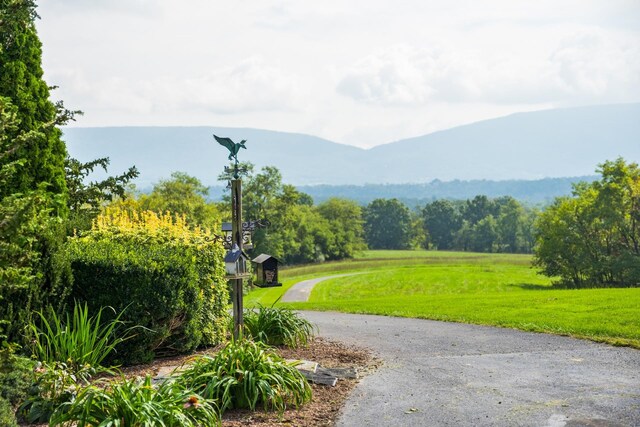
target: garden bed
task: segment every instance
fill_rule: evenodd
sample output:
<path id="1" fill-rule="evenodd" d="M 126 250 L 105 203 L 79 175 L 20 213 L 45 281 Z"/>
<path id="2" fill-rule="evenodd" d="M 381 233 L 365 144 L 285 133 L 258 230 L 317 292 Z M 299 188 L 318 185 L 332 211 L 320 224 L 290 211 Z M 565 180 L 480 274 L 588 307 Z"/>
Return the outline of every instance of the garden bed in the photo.
<path id="1" fill-rule="evenodd" d="M 302 426 L 330 426 L 334 425 L 340 411 L 349 394 L 359 380 L 352 379 L 340 379 L 335 387 L 312 384 L 313 398 L 311 402 L 297 409 L 293 408 L 286 410 L 281 416 L 276 412 L 266 412 L 262 410 L 229 410 L 224 413 L 222 426 L 227 427 L 235 427 L 249 425 L 260 427 L 289 425 Z M 291 349 L 284 347 L 277 348 L 277 353 L 287 359 L 311 360 L 326 368 L 339 367 L 356 367 L 361 377 L 380 365 L 380 361 L 372 356 L 369 350 L 346 345 L 341 343 L 321 338 L 314 338 L 306 348 Z M 124 375 L 128 377 L 143 376 L 149 374 L 155 376 L 162 367 L 177 366 L 187 362 L 198 354 L 215 353 L 215 349 L 210 349 L 193 355 L 181 356 L 156 360 L 149 364 L 123 368 Z M 43 424 L 38 427 L 47 425 Z"/>

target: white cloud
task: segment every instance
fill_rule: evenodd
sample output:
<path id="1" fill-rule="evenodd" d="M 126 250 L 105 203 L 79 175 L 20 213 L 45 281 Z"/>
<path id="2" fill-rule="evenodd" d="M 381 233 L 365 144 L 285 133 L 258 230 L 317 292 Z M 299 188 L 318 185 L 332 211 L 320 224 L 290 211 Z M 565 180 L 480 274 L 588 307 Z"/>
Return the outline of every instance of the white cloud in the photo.
<path id="1" fill-rule="evenodd" d="M 626 40 L 613 40 L 599 32 L 590 32 L 577 34 L 562 41 L 550 58 L 559 85 L 558 90 L 566 96 L 565 101 L 586 102 L 593 102 L 602 99 L 613 102 L 637 100 L 640 95 L 640 41 L 633 42 Z"/>
<path id="2" fill-rule="evenodd" d="M 84 99 L 87 105 L 82 107 L 126 110 L 133 113 L 200 111 L 222 114 L 231 114 L 261 111 L 290 111 L 302 108 L 300 85 L 297 77 L 276 65 L 269 64 L 259 57 L 253 57 L 234 65 L 215 69 L 205 75 L 181 76 L 159 76 L 137 81 L 133 81 L 114 76 L 89 81 L 84 74 L 66 70 L 60 71 L 52 77 L 57 81 L 65 81 L 64 88 L 71 88 L 64 91 L 63 95 L 76 99 Z"/>
<path id="3" fill-rule="evenodd" d="M 464 50 L 452 48 L 422 49 L 405 45 L 391 47 L 360 59 L 345 74 L 337 86 L 338 93 L 365 103 L 389 106 L 404 106 L 413 107 L 437 101 L 454 102 L 490 102 L 494 103 L 529 104 L 555 102 L 560 104 L 582 102 L 611 102 L 636 101 L 640 96 L 640 41 L 621 38 L 615 39 L 604 36 L 600 31 L 593 30 L 562 39 L 550 54 L 533 56 L 529 52 Z"/>
<path id="4" fill-rule="evenodd" d="M 178 107 L 202 109 L 218 113 L 228 114 L 241 112 L 260 111 L 295 110 L 300 107 L 300 84 L 298 78 L 281 67 L 269 63 L 260 57 L 252 57 L 234 65 L 220 68 L 202 76 L 190 77 L 172 82 L 173 90 L 167 93 L 169 99 L 178 103 Z M 164 82 L 160 82 L 152 87 L 150 95 L 169 86 Z"/>

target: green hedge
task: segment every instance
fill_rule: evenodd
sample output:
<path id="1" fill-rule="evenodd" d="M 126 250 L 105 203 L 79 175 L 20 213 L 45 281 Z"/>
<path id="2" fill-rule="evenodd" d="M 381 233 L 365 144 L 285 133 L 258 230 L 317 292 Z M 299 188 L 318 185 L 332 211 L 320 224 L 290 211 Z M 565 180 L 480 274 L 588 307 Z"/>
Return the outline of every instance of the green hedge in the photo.
<path id="1" fill-rule="evenodd" d="M 199 346 L 218 344 L 224 337 L 229 316 L 228 309 L 229 294 L 224 275 L 223 250 L 220 244 L 209 240 L 202 234 L 196 231 L 191 235 L 175 238 L 165 235 L 155 235 L 142 232 L 126 233 L 109 233 L 93 231 L 84 237 L 70 239 L 69 249 L 74 277 L 73 298 L 88 302 L 91 312 L 97 312 L 102 307 L 111 306 L 118 312 L 124 311 L 122 318 L 129 326 L 140 325 L 147 329 L 139 328 L 135 330 L 136 336 L 118 346 L 114 362 L 131 364 L 149 361 L 152 357 L 192 351 Z"/>

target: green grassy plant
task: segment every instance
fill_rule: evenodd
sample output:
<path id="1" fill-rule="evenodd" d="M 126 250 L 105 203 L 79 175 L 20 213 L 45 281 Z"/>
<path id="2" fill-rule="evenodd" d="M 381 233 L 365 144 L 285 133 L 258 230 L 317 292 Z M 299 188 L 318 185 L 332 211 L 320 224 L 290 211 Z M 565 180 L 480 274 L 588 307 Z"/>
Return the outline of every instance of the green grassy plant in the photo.
<path id="1" fill-rule="evenodd" d="M 230 408 L 247 408 L 254 409 L 261 403 L 265 409 L 271 409 L 281 412 L 289 405 L 299 406 L 311 400 L 311 387 L 293 363 L 288 363 L 264 344 L 245 340 L 239 340 L 228 344 L 214 356 L 204 356 L 198 359 L 180 375 L 179 381 L 184 387 L 192 388 L 205 397 L 218 400 L 223 411 Z"/>
<path id="2" fill-rule="evenodd" d="M 120 320 L 121 313 L 108 322 L 102 322 L 103 307 L 99 310 L 95 317 L 90 317 L 87 305 L 82 306 L 76 302 L 72 316 L 67 313 L 64 320 L 51 309 L 47 318 L 42 312 L 38 312 L 41 327 L 31 322 L 30 327 L 35 336 L 33 347 L 34 356 L 43 362 L 63 362 L 73 371 L 78 371 L 87 366 L 100 369 L 103 361 L 114 349 L 118 344 L 126 340 L 129 336 L 116 336 L 116 328 L 122 324 Z"/>
<path id="3" fill-rule="evenodd" d="M 306 346 L 314 335 L 314 325 L 301 317 L 295 312 L 289 309 L 278 307 L 266 307 L 259 305 L 257 309 L 251 310 L 245 310 L 244 317 L 245 334 L 250 337 L 255 341 L 259 341 L 269 345 L 285 345 L 291 348 L 296 348 L 300 346 Z"/>
<path id="4" fill-rule="evenodd" d="M 188 427 L 221 425 L 215 403 L 202 397 L 190 390 L 184 388 L 173 382 L 164 382 L 156 387 L 152 385 L 151 377 L 147 376 L 144 380 L 122 380 L 105 389 L 94 386 L 84 388 L 74 401 L 63 404 L 56 410 L 51 419 L 50 425 L 86 427 L 106 426 L 123 427 L 146 426 Z"/>

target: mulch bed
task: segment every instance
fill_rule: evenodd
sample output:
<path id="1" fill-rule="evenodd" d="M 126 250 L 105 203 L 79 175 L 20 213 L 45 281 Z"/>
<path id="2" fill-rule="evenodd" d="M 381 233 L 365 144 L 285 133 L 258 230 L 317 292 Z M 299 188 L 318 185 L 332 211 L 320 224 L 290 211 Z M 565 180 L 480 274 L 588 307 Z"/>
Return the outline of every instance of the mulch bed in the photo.
<path id="1" fill-rule="evenodd" d="M 253 411 L 245 410 L 230 410 L 224 413 L 222 427 L 236 427 L 249 425 L 258 427 L 281 426 L 298 426 L 302 427 L 333 426 L 349 394 L 357 383 L 358 379 L 339 379 L 335 387 L 312 384 L 313 400 L 299 408 L 289 408 L 282 414 L 260 410 Z M 307 347 L 296 349 L 282 347 L 275 349 L 283 358 L 315 361 L 325 368 L 352 367 L 357 368 L 360 378 L 380 366 L 381 361 L 373 356 L 369 350 L 356 347 L 318 337 L 311 341 Z M 182 365 L 199 354 L 215 353 L 216 349 L 210 349 L 191 355 L 159 359 L 149 364 L 130 367 L 122 369 L 123 374 L 128 377 L 150 375 L 155 376 L 161 367 Z"/>
<path id="2" fill-rule="evenodd" d="M 285 411 L 281 417 L 277 413 L 261 411 L 235 410 L 227 411 L 223 416 L 223 427 L 234 427 L 250 425 L 259 427 L 278 426 L 333 426 L 346 399 L 357 383 L 358 379 L 339 379 L 335 387 L 312 384 L 313 398 L 311 402 L 297 409 L 293 408 Z M 380 360 L 373 357 L 368 350 L 321 338 L 315 338 L 307 348 L 295 349 L 279 348 L 278 352 L 283 358 L 315 361 L 325 368 L 344 367 L 353 367 L 357 368 L 360 378 L 380 366 Z"/>

